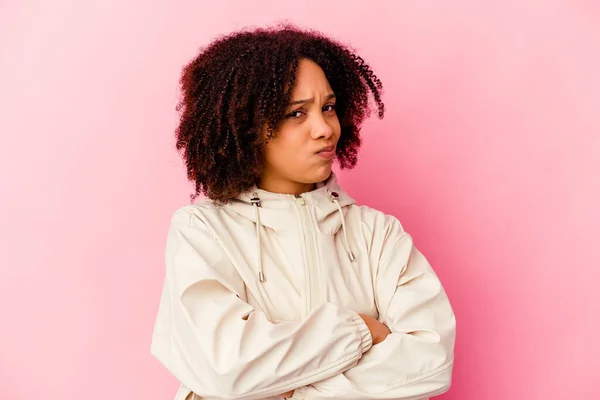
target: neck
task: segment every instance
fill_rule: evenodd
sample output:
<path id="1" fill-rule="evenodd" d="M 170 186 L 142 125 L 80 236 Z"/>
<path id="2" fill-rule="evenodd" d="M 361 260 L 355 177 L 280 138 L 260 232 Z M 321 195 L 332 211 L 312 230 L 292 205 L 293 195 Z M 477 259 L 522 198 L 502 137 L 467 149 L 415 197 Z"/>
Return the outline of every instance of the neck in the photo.
<path id="1" fill-rule="evenodd" d="M 273 193 L 284 194 L 288 194 L 292 195 L 305 193 L 313 190 L 316 188 L 316 184 L 312 183 L 302 183 L 298 182 L 288 181 L 271 180 L 261 179 L 258 183 L 258 188 Z"/>

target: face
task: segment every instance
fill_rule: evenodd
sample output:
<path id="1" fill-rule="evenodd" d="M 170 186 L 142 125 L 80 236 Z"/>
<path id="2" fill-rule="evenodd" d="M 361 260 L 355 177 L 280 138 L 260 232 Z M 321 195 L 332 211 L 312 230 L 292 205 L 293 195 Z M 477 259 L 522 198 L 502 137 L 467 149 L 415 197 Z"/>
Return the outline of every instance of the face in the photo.
<path id="1" fill-rule="evenodd" d="M 265 164 L 259 187 L 272 192 L 294 194 L 302 193 L 313 189 L 315 183 L 322 182 L 330 176 L 341 129 L 335 108 L 336 98 L 322 69 L 311 60 L 301 60 L 298 66 L 295 84 L 292 91 L 290 103 L 279 129 L 267 144 L 265 150 Z"/>

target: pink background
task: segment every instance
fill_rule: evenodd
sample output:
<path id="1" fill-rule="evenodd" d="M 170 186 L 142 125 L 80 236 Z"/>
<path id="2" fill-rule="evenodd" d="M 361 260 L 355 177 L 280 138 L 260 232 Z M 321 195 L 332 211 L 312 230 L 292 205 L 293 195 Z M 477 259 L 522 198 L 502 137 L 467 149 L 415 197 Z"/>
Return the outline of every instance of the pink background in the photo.
<path id="1" fill-rule="evenodd" d="M 92 400 L 171 399 L 178 385 L 148 352 L 163 275 L 163 247 L 171 212 L 187 202 L 191 189 L 173 145 L 178 76 L 183 63 L 214 36 L 247 25 L 260 25 L 284 18 L 306 27 L 315 27 L 354 45 L 384 81 L 387 118 L 366 124 L 361 162 L 354 172 L 341 174 L 341 180 L 359 201 L 397 215 L 440 274 L 455 308 L 459 324 L 454 385 L 444 400 L 566 399 L 599 398 L 600 258 L 600 4 L 594 1 L 560 0 L 476 1 L 230 1 L 221 3 L 202 1 L 2 1 L 0 19 L 0 399 Z"/>

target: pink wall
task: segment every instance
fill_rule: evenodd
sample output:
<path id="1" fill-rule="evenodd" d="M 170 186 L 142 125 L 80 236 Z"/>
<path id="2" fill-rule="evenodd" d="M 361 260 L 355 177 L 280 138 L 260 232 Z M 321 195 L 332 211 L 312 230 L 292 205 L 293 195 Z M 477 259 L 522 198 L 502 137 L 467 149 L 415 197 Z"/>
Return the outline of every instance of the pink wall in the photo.
<path id="1" fill-rule="evenodd" d="M 183 63 L 214 35 L 250 24 L 265 24 L 282 18 L 325 31 L 354 45 L 374 67 L 386 86 L 387 119 L 369 122 L 363 131 L 365 143 L 359 168 L 340 177 L 357 199 L 399 216 L 438 271 L 455 306 L 459 324 L 454 387 L 444 400 L 573 399 L 600 397 L 599 314 L 600 238 L 600 8 L 596 2 L 571 0 L 358 2 L 260 1 L 243 2 L 165 1 L 79 1 L 3 0 L 0 21 L 0 399 L 95 400 L 170 399 L 177 384 L 149 354 L 149 342 L 162 281 L 164 237 L 171 212 L 189 199 L 184 170 L 172 148 L 178 73 Z"/>

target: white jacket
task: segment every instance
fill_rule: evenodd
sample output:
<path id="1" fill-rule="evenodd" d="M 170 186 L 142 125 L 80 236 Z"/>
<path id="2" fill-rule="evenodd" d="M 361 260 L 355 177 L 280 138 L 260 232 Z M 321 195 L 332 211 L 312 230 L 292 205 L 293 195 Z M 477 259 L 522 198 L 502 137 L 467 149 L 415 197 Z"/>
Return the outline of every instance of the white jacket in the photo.
<path id="1" fill-rule="evenodd" d="M 220 208 L 208 200 L 175 211 L 167 240 L 166 257 L 166 277 L 151 346 L 152 353 L 182 383 L 175 400 L 183 400 L 193 391 L 195 399 L 264 399 L 295 389 L 294 399 L 423 399 L 445 392 L 450 387 L 455 337 L 455 318 L 444 289 L 423 255 L 414 246 L 412 240 L 395 218 L 373 209 L 358 205 L 337 185 L 334 175 L 315 190 L 298 196 L 275 194 L 257 189 Z M 385 323 L 393 333 L 373 347 L 370 332 L 358 313 L 370 315 Z"/>

